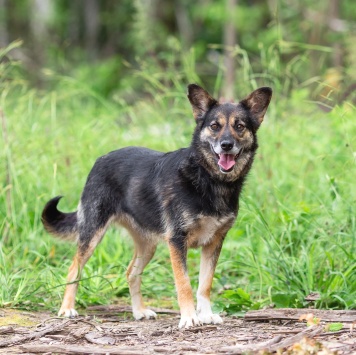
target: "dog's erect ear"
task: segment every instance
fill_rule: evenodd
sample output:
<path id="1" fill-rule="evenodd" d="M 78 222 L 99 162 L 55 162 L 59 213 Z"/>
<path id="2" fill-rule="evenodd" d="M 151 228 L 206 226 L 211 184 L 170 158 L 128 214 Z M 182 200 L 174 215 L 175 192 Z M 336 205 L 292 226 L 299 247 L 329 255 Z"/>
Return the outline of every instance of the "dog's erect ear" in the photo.
<path id="1" fill-rule="evenodd" d="M 252 92 L 248 97 L 243 100 L 240 103 L 250 111 L 252 115 L 258 126 L 262 123 L 264 116 L 266 112 L 272 96 L 272 89 L 269 87 L 262 87 Z"/>
<path id="2" fill-rule="evenodd" d="M 209 93 L 199 86 L 195 84 L 191 84 L 189 85 L 188 86 L 188 98 L 191 104 L 193 109 L 193 113 L 195 120 L 198 120 L 203 117 L 205 113 L 209 111 L 210 108 L 217 104 L 217 101 L 213 98 L 211 97 Z"/>

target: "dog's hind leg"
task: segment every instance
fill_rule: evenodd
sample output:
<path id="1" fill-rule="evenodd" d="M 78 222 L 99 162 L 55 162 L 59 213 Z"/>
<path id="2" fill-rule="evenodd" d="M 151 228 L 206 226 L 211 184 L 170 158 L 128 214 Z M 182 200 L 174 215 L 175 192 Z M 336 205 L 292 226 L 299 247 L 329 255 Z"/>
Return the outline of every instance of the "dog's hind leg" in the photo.
<path id="1" fill-rule="evenodd" d="M 152 258 L 155 252 L 156 248 L 156 243 L 149 240 L 145 239 L 132 231 L 130 231 L 134 241 L 135 246 L 134 255 L 132 261 L 131 261 L 127 270 L 127 278 L 129 286 L 131 298 L 133 315 L 136 320 L 153 318 L 156 318 L 156 313 L 151 310 L 146 308 L 143 301 L 141 291 L 141 276 L 143 271 L 145 267 L 149 262 Z"/>
<path id="2" fill-rule="evenodd" d="M 61 307 L 58 313 L 59 316 L 72 317 L 79 316 L 75 308 L 75 299 L 82 271 L 86 263 L 89 259 L 97 246 L 103 237 L 106 230 L 106 226 L 103 228 L 98 229 L 93 233 L 92 233 L 90 238 L 86 238 L 83 242 L 83 238 L 79 237 L 78 247 L 77 251 L 69 270 L 67 278 L 67 283 Z"/>

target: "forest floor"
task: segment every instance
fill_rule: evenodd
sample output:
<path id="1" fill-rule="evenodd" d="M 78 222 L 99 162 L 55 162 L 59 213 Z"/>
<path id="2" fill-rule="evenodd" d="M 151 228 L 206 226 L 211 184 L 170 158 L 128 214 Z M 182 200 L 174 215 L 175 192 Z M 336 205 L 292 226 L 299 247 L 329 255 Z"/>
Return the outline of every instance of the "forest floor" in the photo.
<path id="1" fill-rule="evenodd" d="M 180 331 L 177 326 L 179 319 L 178 312 L 161 309 L 155 309 L 160 313 L 157 320 L 133 321 L 128 307 L 116 306 L 98 306 L 89 308 L 84 316 L 74 319 L 66 319 L 54 317 L 49 312 L 33 312 L 9 309 L 0 309 L 0 354 L 120 354 L 124 355 L 167 354 L 268 354 L 276 353 L 283 354 L 356 354 L 356 330 L 353 329 L 356 323 L 356 311 L 322 311 L 306 309 L 283 309 L 252 311 L 247 313 L 244 318 L 225 316 L 223 325 L 208 325 Z M 339 330 L 331 332 L 328 326 L 335 321 L 339 322 Z M 316 322 L 309 327 L 301 319 L 311 317 Z"/>

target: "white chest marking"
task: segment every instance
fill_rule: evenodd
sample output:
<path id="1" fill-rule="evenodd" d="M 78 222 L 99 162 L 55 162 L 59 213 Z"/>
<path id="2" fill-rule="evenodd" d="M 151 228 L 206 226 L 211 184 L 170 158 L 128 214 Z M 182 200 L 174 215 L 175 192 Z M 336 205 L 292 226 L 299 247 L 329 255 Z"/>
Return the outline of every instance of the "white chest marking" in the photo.
<path id="1" fill-rule="evenodd" d="M 216 233 L 220 229 L 228 224 L 228 230 L 230 227 L 235 217 L 232 214 L 222 218 L 218 218 L 209 216 L 202 216 L 193 224 L 188 236 L 188 245 L 192 247 L 197 247 L 202 246 L 208 244 L 212 240 Z"/>

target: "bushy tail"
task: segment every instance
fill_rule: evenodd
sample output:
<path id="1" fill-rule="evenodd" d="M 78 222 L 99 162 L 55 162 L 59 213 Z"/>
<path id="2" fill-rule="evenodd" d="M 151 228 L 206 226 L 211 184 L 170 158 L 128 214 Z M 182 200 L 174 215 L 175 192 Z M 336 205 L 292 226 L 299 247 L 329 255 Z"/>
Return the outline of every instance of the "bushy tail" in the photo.
<path id="1" fill-rule="evenodd" d="M 68 213 L 64 213 L 58 210 L 57 206 L 62 196 L 58 196 L 48 201 L 43 210 L 41 219 L 45 229 L 50 233 L 62 239 L 72 241 L 76 241 L 78 232 L 77 221 L 77 212 Z"/>

